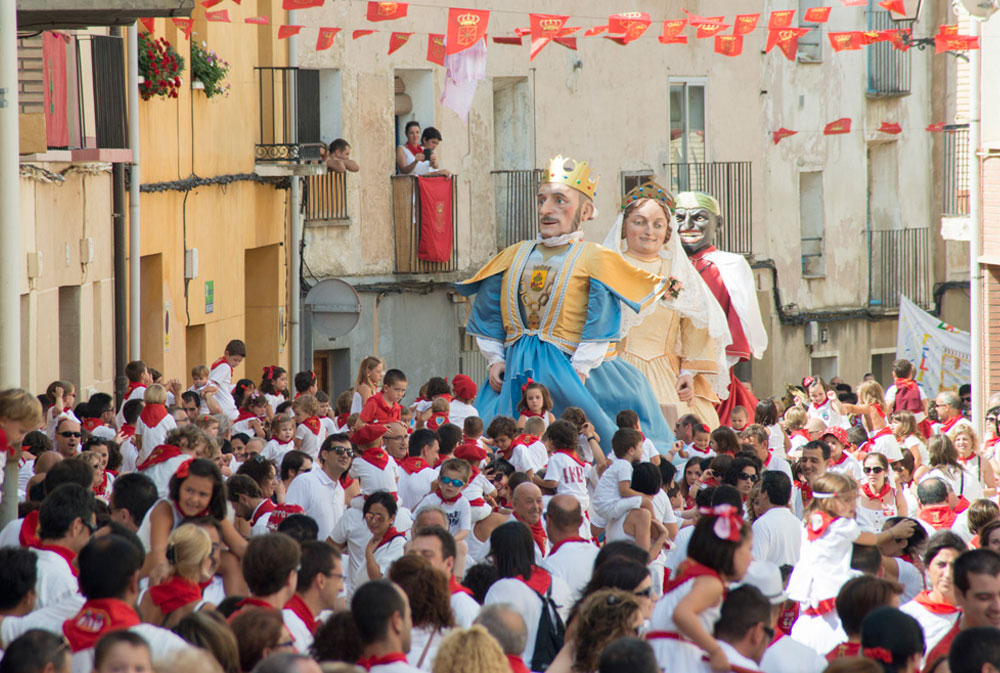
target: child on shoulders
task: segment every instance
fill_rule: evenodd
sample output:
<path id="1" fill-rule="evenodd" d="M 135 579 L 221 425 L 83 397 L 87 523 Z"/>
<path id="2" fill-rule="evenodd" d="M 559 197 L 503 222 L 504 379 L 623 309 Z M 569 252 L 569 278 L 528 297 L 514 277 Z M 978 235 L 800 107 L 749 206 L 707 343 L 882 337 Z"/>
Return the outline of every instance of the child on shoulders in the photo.
<path id="1" fill-rule="evenodd" d="M 439 507 L 445 511 L 449 522 L 449 530 L 457 542 L 466 538 L 472 525 L 470 501 L 462 494 L 473 475 L 471 466 L 463 459 L 453 458 L 446 461 L 441 465 L 437 488 L 420 500 L 415 509 L 417 511 L 424 507 L 431 506 Z"/>
<path id="2" fill-rule="evenodd" d="M 227 344 L 223 355 L 212 364 L 209 375 L 209 380 L 216 385 L 217 390 L 214 394 L 214 398 L 223 414 L 231 419 L 235 419 L 239 413 L 232 394 L 232 379 L 235 368 L 240 365 L 245 358 L 247 353 L 245 344 L 242 340 L 234 339 Z"/>

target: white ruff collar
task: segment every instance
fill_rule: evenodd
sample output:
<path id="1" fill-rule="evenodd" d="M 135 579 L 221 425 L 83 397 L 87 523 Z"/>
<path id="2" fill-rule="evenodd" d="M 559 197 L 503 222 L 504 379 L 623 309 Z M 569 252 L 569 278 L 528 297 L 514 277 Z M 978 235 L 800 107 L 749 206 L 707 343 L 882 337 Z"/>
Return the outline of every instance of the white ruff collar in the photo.
<path id="1" fill-rule="evenodd" d="M 547 238 L 542 238 L 541 234 L 536 234 L 536 241 L 547 247 L 560 247 L 575 242 L 583 240 L 584 234 L 583 229 L 579 229 L 569 233 Z"/>

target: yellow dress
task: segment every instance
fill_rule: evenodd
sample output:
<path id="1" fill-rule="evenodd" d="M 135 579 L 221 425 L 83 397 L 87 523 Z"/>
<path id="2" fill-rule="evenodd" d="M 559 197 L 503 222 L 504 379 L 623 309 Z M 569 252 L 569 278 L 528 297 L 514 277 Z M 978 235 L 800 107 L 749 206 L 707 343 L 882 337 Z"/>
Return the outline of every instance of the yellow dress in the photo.
<path id="1" fill-rule="evenodd" d="M 714 344 L 706 329 L 697 327 L 669 307 L 669 297 L 658 302 L 657 307 L 629 331 L 618 345 L 618 355 L 645 375 L 660 405 L 673 405 L 679 417 L 691 412 L 713 429 L 719 426 L 719 418 L 714 406 L 719 400 L 702 374 L 718 374 L 718 366 L 713 358 Z M 643 261 L 625 251 L 624 256 L 632 265 L 658 276 L 670 277 L 669 260 Z M 694 374 L 694 399 L 689 403 L 681 402 L 676 391 L 677 378 L 681 369 L 686 369 Z"/>

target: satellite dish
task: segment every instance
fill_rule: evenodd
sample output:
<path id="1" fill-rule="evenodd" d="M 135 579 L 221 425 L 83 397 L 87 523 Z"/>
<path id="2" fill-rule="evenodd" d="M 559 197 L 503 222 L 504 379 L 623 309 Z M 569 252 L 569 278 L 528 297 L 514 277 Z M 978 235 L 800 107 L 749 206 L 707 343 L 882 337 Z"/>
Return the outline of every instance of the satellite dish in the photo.
<path id="1" fill-rule="evenodd" d="M 326 279 L 312 286 L 305 299 L 305 309 L 310 312 L 313 330 L 331 338 L 343 336 L 349 333 L 359 322 L 361 313 L 361 301 L 358 293 L 351 285 L 341 279 Z"/>
<path id="2" fill-rule="evenodd" d="M 996 0 L 961 0 L 961 4 L 966 11 L 971 16 L 983 20 L 987 19 L 1000 9 L 1000 1 Z"/>

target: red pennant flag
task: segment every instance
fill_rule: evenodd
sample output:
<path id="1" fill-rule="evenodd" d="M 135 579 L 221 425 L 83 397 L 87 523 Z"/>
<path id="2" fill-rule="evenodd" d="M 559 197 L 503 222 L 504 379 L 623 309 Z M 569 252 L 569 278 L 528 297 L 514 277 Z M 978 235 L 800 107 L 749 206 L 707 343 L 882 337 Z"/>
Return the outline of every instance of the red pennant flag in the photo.
<path id="1" fill-rule="evenodd" d="M 533 61 L 536 55 L 552 40 L 563 37 L 579 29 L 577 28 L 566 28 L 565 23 L 569 20 L 569 15 L 559 15 L 537 14 L 533 13 L 529 15 L 530 26 L 529 30 L 532 40 L 529 60 Z M 572 49 L 576 48 L 574 40 Z"/>
<path id="2" fill-rule="evenodd" d="M 622 43 L 627 44 L 639 38 L 648 28 L 651 24 L 651 20 L 649 14 L 638 12 L 626 12 L 609 16 L 608 32 L 622 37 Z"/>
<path id="3" fill-rule="evenodd" d="M 719 35 L 715 37 L 714 51 L 725 56 L 734 57 L 742 54 L 743 42 L 743 37 L 735 35 Z"/>
<path id="4" fill-rule="evenodd" d="M 252 17 L 248 17 L 244 19 L 244 22 L 248 24 L 265 25 L 269 25 L 269 16 L 254 16 Z"/>
<path id="5" fill-rule="evenodd" d="M 890 134 L 900 134 L 902 130 L 901 126 L 897 123 L 892 123 L 883 121 L 877 131 Z"/>
<path id="6" fill-rule="evenodd" d="M 860 50 L 862 46 L 862 36 L 860 31 L 851 31 L 847 32 L 831 32 L 827 34 L 832 47 L 835 52 L 847 50 Z"/>
<path id="7" fill-rule="evenodd" d="M 800 36 L 808 32 L 809 28 L 787 28 L 785 29 L 769 29 L 767 42 L 765 48 L 765 52 L 769 52 L 777 45 L 788 60 L 795 60 L 797 52 L 797 43 Z"/>
<path id="8" fill-rule="evenodd" d="M 831 10 L 831 7 L 813 7 L 806 10 L 803 16 L 803 21 L 807 23 L 824 23 L 828 21 Z"/>
<path id="9" fill-rule="evenodd" d="M 189 18 L 173 18 L 172 21 L 177 28 L 181 29 L 186 39 L 189 38 L 193 28 L 193 20 Z"/>
<path id="10" fill-rule="evenodd" d="M 760 17 L 760 12 L 755 14 L 749 14 L 737 15 L 735 18 L 733 35 L 745 35 L 753 32 L 757 27 Z"/>
<path id="11" fill-rule="evenodd" d="M 446 53 L 450 55 L 461 52 L 473 46 L 486 35 L 490 14 L 489 10 L 464 9 L 459 8 L 449 8 L 446 42 Z"/>
<path id="12" fill-rule="evenodd" d="M 210 22 L 225 22 L 229 24 L 230 20 L 227 9 L 221 10 L 206 12 L 206 20 Z"/>
<path id="13" fill-rule="evenodd" d="M 407 3 L 369 1 L 367 5 L 367 9 L 366 16 L 367 20 L 374 22 L 399 19 L 407 16 L 408 7 Z"/>
<path id="14" fill-rule="evenodd" d="M 513 36 L 515 37 L 504 36 L 499 37 L 493 37 L 492 39 L 495 44 L 514 45 L 522 45 L 523 41 L 521 37 Z"/>
<path id="15" fill-rule="evenodd" d="M 937 54 L 950 51 L 962 51 L 979 48 L 979 42 L 978 38 L 964 35 L 955 35 L 953 36 L 940 34 L 935 37 L 935 49 Z"/>
<path id="16" fill-rule="evenodd" d="M 873 30 L 861 32 L 863 46 L 864 45 L 868 45 L 880 42 L 885 41 L 885 37 L 881 31 Z"/>
<path id="17" fill-rule="evenodd" d="M 278 39 L 284 39 L 298 34 L 302 30 L 303 26 L 299 25 L 280 25 L 278 32 Z"/>
<path id="18" fill-rule="evenodd" d="M 427 60 L 440 66 L 444 66 L 445 52 L 445 45 L 444 40 L 445 36 L 442 34 L 428 34 Z"/>
<path id="19" fill-rule="evenodd" d="M 377 31 L 370 29 L 359 29 L 352 32 L 352 40 L 356 40 L 362 37 L 372 34 Z"/>
<path id="20" fill-rule="evenodd" d="M 715 19 L 705 17 L 697 15 L 690 13 L 687 9 L 682 9 L 688 16 L 688 20 L 691 26 L 697 26 L 706 23 L 711 23 L 716 22 Z"/>
<path id="21" fill-rule="evenodd" d="M 559 37 L 552 39 L 555 43 L 565 47 L 574 51 L 578 49 L 577 44 L 577 37 Z"/>
<path id="22" fill-rule="evenodd" d="M 388 54 L 392 54 L 408 42 L 409 38 L 414 33 L 410 32 L 393 32 L 390 36 Z"/>
<path id="23" fill-rule="evenodd" d="M 336 27 L 321 27 L 319 29 L 316 46 L 316 51 L 320 51 L 328 49 L 334 44 L 334 39 L 341 29 Z"/>
<path id="24" fill-rule="evenodd" d="M 841 4 L 845 7 L 860 6 L 868 6 L 868 0 L 841 0 Z"/>
<path id="25" fill-rule="evenodd" d="M 145 29 L 147 33 L 152 34 L 154 31 L 155 23 L 155 19 L 152 17 L 146 17 L 144 18 L 140 18 L 139 20 L 141 24 Z"/>
<path id="26" fill-rule="evenodd" d="M 925 130 L 928 132 L 941 132 L 944 130 L 945 122 L 939 122 L 928 125 Z"/>
<path id="27" fill-rule="evenodd" d="M 958 30 L 959 26 L 956 24 L 952 25 L 940 25 L 939 28 L 938 35 L 947 36 L 954 36 L 958 35 Z"/>
<path id="28" fill-rule="evenodd" d="M 912 31 L 908 29 L 892 30 L 891 32 L 890 41 L 896 50 L 905 51 L 909 50 L 911 46 L 911 41 Z"/>
<path id="29" fill-rule="evenodd" d="M 772 11 L 770 14 L 768 26 L 769 29 L 776 29 L 787 28 L 791 26 L 795 11 L 796 10 L 782 10 L 778 11 Z"/>
<path id="30" fill-rule="evenodd" d="M 851 128 L 851 118 L 845 117 L 829 123 L 825 125 L 823 132 L 824 135 L 832 135 L 849 133 Z"/>
<path id="31" fill-rule="evenodd" d="M 419 242 L 417 256 L 421 260 L 431 262 L 446 262 L 450 260 L 453 248 L 452 203 L 452 182 L 449 178 L 436 177 L 426 178 L 418 178 L 421 214 Z"/>
<path id="32" fill-rule="evenodd" d="M 206 10 L 222 2 L 222 0 L 205 0 L 201 4 Z"/>
<path id="33" fill-rule="evenodd" d="M 892 13 L 905 15 L 906 9 L 903 0 L 883 0 L 878 3 L 878 6 L 883 8 L 889 12 Z"/>
<path id="34" fill-rule="evenodd" d="M 605 25 L 602 25 L 600 26 L 595 26 L 585 31 L 584 36 L 587 37 L 595 36 L 607 31 L 609 26 Z"/>
<path id="35" fill-rule="evenodd" d="M 621 46 L 626 46 L 628 43 L 624 37 L 616 35 L 604 35 L 603 37 Z"/>
<path id="36" fill-rule="evenodd" d="M 791 136 L 797 134 L 797 131 L 793 131 L 782 127 L 776 131 L 772 133 L 773 139 L 774 144 L 776 145 L 783 139 Z"/>
<path id="37" fill-rule="evenodd" d="M 701 38 L 701 39 L 714 37 L 719 33 L 728 28 L 728 24 L 722 23 L 722 17 L 713 17 L 712 21 L 699 24 L 696 31 L 696 38 Z"/>
<path id="38" fill-rule="evenodd" d="M 658 42 L 665 44 L 687 44 L 687 37 L 681 34 L 687 23 L 687 19 L 679 19 L 677 20 L 664 20 L 663 30 Z"/>
<path id="39" fill-rule="evenodd" d="M 299 9 L 305 9 L 319 7 L 323 5 L 325 0 L 283 0 L 282 8 L 287 11 L 291 11 Z"/>

